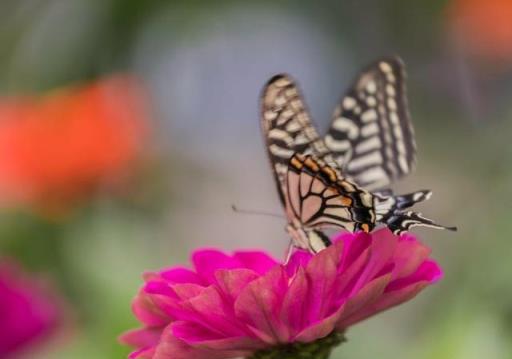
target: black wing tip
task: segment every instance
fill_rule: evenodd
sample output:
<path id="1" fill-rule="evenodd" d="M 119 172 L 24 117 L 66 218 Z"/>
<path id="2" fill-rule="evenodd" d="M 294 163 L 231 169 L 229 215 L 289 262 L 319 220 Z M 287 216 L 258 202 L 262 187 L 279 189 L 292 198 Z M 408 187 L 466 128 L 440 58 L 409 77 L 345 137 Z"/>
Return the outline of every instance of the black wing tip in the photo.
<path id="1" fill-rule="evenodd" d="M 373 62 L 375 63 L 384 62 L 388 62 L 392 64 L 397 66 L 404 67 L 405 65 L 405 63 L 401 56 L 400 56 L 396 54 L 388 54 L 390 55 L 385 55 L 378 58 Z"/>
<path id="2" fill-rule="evenodd" d="M 293 82 L 293 79 L 289 74 L 285 73 L 279 73 L 274 75 L 266 82 L 265 87 L 267 87 L 273 83 L 277 81 L 283 80 L 287 80 L 291 82 Z"/>

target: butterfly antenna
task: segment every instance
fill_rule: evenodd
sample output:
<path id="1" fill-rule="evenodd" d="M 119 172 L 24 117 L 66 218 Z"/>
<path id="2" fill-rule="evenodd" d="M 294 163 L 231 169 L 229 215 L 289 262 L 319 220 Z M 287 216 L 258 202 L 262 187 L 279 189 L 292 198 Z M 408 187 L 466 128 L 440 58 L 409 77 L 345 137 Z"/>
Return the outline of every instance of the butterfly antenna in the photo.
<path id="1" fill-rule="evenodd" d="M 240 214 L 260 215 L 272 217 L 281 218 L 281 219 L 284 218 L 284 217 L 285 216 L 274 213 L 271 213 L 263 211 L 250 210 L 244 209 L 240 209 L 233 204 L 231 206 L 233 212 Z"/>

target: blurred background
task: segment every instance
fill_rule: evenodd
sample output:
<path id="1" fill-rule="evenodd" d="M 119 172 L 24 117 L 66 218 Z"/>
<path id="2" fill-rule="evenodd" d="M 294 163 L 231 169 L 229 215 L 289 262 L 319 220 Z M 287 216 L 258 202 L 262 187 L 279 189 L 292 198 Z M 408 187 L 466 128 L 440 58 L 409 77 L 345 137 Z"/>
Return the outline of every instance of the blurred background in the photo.
<path id="1" fill-rule="evenodd" d="M 138 324 L 130 312 L 130 301 L 142 283 L 141 272 L 187 262 L 189 252 L 199 246 L 213 246 L 229 250 L 237 248 L 263 248 L 281 258 L 288 242 L 282 219 L 233 213 L 231 204 L 247 209 L 281 213 L 259 127 L 258 103 L 261 86 L 275 73 L 286 72 L 298 79 L 317 126 L 322 132 L 328 126 L 332 109 L 359 69 L 381 55 L 398 54 L 405 60 L 408 72 L 409 101 L 418 142 L 418 167 L 415 173 L 394 186 L 398 192 L 427 188 L 433 189 L 434 197 L 418 209 L 443 223 L 460 227 L 456 234 L 427 230 L 414 231 L 429 245 L 446 272 L 444 280 L 411 302 L 352 328 L 348 334 L 349 341 L 337 349 L 333 358 L 365 359 L 370 358 L 512 358 L 512 252 L 510 211 L 512 198 L 512 105 L 512 4 L 509 0 L 376 1 L 249 1 L 1 0 L 0 9 L 0 254 L 42 297 L 58 297 L 59 308 L 50 319 L 45 318 L 30 345 L 12 344 L 1 358 L 125 358 L 130 350 L 118 344 L 115 337 Z"/>

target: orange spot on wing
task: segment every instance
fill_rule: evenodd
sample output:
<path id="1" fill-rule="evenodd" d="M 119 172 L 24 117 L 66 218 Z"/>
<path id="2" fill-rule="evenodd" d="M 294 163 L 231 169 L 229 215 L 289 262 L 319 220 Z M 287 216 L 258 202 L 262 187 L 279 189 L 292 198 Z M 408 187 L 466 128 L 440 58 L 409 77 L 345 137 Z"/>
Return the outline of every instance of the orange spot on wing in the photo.
<path id="1" fill-rule="evenodd" d="M 337 176 L 335 170 L 330 167 L 326 166 L 322 168 L 323 173 L 324 173 L 329 177 L 330 181 L 334 182 L 337 180 Z"/>
<path id="2" fill-rule="evenodd" d="M 297 169 L 301 169 L 303 166 L 302 162 L 295 156 L 291 158 L 290 163 L 293 167 Z"/>
<path id="3" fill-rule="evenodd" d="M 352 206 L 353 201 L 352 200 L 351 198 L 343 196 L 341 196 L 340 199 L 341 204 L 344 206 L 348 207 Z"/>
<path id="4" fill-rule="evenodd" d="M 304 162 L 305 165 L 310 169 L 315 172 L 318 172 L 320 169 L 317 163 L 309 156 L 308 156 Z"/>

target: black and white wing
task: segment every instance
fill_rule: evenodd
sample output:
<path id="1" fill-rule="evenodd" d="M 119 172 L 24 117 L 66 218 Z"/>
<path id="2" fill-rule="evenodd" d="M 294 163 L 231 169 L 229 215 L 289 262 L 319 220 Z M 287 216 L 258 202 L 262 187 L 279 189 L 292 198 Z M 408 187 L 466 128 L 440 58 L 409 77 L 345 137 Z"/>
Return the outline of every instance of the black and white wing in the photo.
<path id="1" fill-rule="evenodd" d="M 420 213 L 412 211 L 404 211 L 402 212 L 397 212 L 388 218 L 387 218 L 385 222 L 388 227 L 394 234 L 399 235 L 410 230 L 413 227 L 428 227 L 438 229 L 444 229 L 454 231 L 458 229 L 455 227 L 449 227 L 437 224 L 432 220 L 425 217 Z"/>
<path id="2" fill-rule="evenodd" d="M 369 190 L 377 190 L 385 188 L 393 181 L 409 173 L 415 165 L 416 147 L 413 128 L 410 119 L 406 97 L 404 64 L 397 58 L 384 58 L 373 63 L 360 73 L 335 110 L 330 128 L 324 140 L 334 159 L 344 175 L 352 179 L 359 185 Z"/>
<path id="3" fill-rule="evenodd" d="M 284 187 L 290 158 L 296 153 L 312 153 L 319 159 L 323 159 L 330 162 L 330 154 L 323 141 L 319 136 L 311 121 L 310 116 L 297 86 L 288 75 L 280 74 L 270 79 L 263 89 L 261 103 L 261 123 L 272 168 L 278 189 L 281 201 L 285 206 Z"/>

